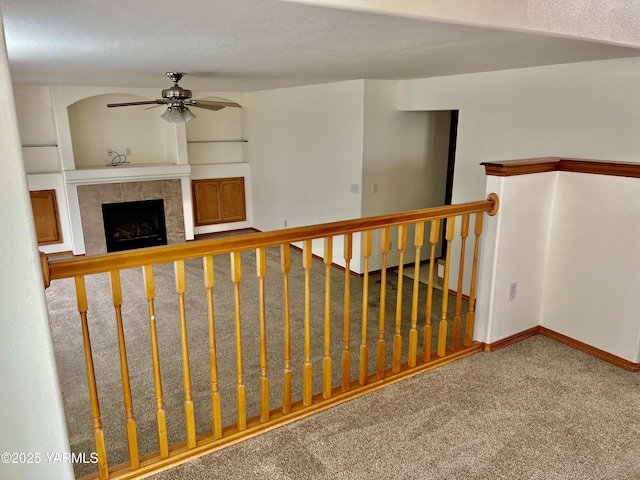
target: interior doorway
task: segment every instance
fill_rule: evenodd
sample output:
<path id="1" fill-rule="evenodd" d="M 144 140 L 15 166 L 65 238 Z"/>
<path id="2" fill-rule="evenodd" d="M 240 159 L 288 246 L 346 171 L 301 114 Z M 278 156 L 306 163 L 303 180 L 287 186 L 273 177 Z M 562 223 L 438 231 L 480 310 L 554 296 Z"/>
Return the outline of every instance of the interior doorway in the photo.
<path id="1" fill-rule="evenodd" d="M 452 199 L 454 174 L 455 160 L 457 141 L 458 122 L 459 110 L 450 110 L 450 120 L 448 148 L 446 185 L 445 200 L 445 205 L 451 205 Z"/>
<path id="2" fill-rule="evenodd" d="M 448 113 L 450 114 L 447 161 L 447 167 L 445 191 L 444 205 L 452 205 L 452 200 L 453 188 L 457 140 L 458 124 L 459 110 L 452 110 Z M 445 235 L 447 222 L 446 220 L 441 224 L 440 241 L 440 259 L 445 258 L 447 245 L 446 246 Z"/>
<path id="3" fill-rule="evenodd" d="M 427 192 L 421 200 L 425 202 L 420 208 L 438 207 L 452 204 L 456 152 L 457 142 L 459 110 L 444 110 L 442 111 L 429 111 L 425 112 L 428 118 L 426 136 L 427 147 L 426 156 L 426 166 L 422 183 L 422 188 Z M 446 244 L 445 240 L 446 226 L 446 219 L 440 223 L 439 241 L 436 250 L 436 259 L 443 258 L 446 254 Z"/>
<path id="4" fill-rule="evenodd" d="M 417 208 L 429 208 L 452 204 L 458 129 L 459 110 L 443 110 L 441 111 L 423 111 L 427 118 L 425 136 L 426 146 L 425 165 L 420 182 L 420 188 L 426 193 L 419 199 L 423 203 Z M 446 257 L 446 243 L 445 238 L 447 223 L 444 219 L 440 224 L 438 240 L 433 258 L 437 261 Z M 430 258 L 430 231 L 429 226 L 425 225 L 425 235 L 424 242 L 427 248 L 421 250 L 421 263 L 429 264 Z M 420 276 L 422 283 L 428 283 L 429 268 L 421 268 Z M 405 264 L 404 275 L 413 277 L 413 268 L 410 262 Z"/>

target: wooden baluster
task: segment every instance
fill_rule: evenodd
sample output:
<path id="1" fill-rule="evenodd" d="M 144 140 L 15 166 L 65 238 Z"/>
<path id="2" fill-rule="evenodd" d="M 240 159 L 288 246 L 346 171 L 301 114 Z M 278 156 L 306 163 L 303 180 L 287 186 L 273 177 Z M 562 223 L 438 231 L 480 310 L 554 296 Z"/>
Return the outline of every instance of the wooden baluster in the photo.
<path id="1" fill-rule="evenodd" d="M 237 426 L 240 431 L 246 429 L 246 391 L 244 383 L 243 374 L 242 345 L 240 298 L 240 284 L 242 277 L 240 252 L 231 252 L 231 275 L 234 288 L 235 331 L 236 355 L 237 396 Z"/>
<path id="2" fill-rule="evenodd" d="M 351 273 L 350 268 L 350 262 L 352 258 L 352 234 L 348 233 L 344 235 L 344 244 L 343 255 L 345 262 L 344 303 L 343 351 L 342 354 L 342 391 L 346 392 L 350 390 L 350 344 L 350 277 Z"/>
<path id="3" fill-rule="evenodd" d="M 330 398 L 332 386 L 332 362 L 330 348 L 331 350 L 331 337 L 330 333 L 331 319 L 331 306 L 330 283 L 331 271 L 333 252 L 333 237 L 326 237 L 324 241 L 325 284 L 325 314 L 324 337 L 323 370 L 323 398 Z"/>
<path id="4" fill-rule="evenodd" d="M 424 222 L 417 222 L 415 226 L 414 245 L 416 249 L 412 302 L 411 325 L 409 337 L 408 365 L 413 368 L 416 364 L 418 337 L 417 323 L 418 309 L 418 297 L 420 278 L 419 280 L 421 255 L 421 248 L 423 244 L 424 234 Z"/>
<path id="5" fill-rule="evenodd" d="M 387 257 L 390 247 L 390 227 L 385 227 L 381 233 L 381 252 L 382 256 L 381 277 L 380 304 L 379 327 L 379 335 L 377 345 L 377 357 L 376 376 L 379 380 L 384 378 L 386 348 L 385 333 L 384 335 L 385 323 L 386 297 Z"/>
<path id="6" fill-rule="evenodd" d="M 399 254 L 398 277 L 397 295 L 396 304 L 396 325 L 393 345 L 392 366 L 392 371 L 396 373 L 400 372 L 402 344 L 401 326 L 402 314 L 402 303 L 403 273 L 404 251 L 406 249 L 407 229 L 407 225 L 400 225 L 398 228 L 398 246 Z"/>
<path id="7" fill-rule="evenodd" d="M 283 380 L 283 412 L 287 413 L 291 412 L 292 393 L 291 347 L 290 338 L 290 315 L 289 290 L 290 254 L 290 245 L 281 245 L 281 270 L 283 274 L 284 284 L 284 357 Z"/>
<path id="8" fill-rule="evenodd" d="M 213 297 L 214 279 L 214 260 L 213 256 L 205 256 L 203 260 L 204 284 L 207 291 L 208 320 L 209 338 L 209 350 L 210 372 L 212 415 L 212 430 L 214 438 L 222 438 L 221 399 L 218 382 L 217 354 L 216 348 L 215 322 Z"/>
<path id="9" fill-rule="evenodd" d="M 81 321 L 87 378 L 95 442 L 98 461 L 99 479 L 107 479 L 109 476 L 104 436 L 104 432 L 102 426 L 99 402 L 89 333 L 87 317 L 88 306 L 84 276 L 75 276 L 75 282 L 77 303 Z"/>
<path id="10" fill-rule="evenodd" d="M 133 411 L 129 372 L 127 359 L 122 316 L 122 293 L 120 277 L 118 270 L 111 270 L 110 277 L 113 303 L 115 310 L 116 323 L 118 340 L 120 367 L 121 371 L 123 399 L 125 409 L 127 437 L 129 449 L 130 465 L 132 470 L 139 468 L 139 457 L 136 424 L 134 417 Z"/>
<path id="11" fill-rule="evenodd" d="M 450 262 L 452 242 L 455 230 L 455 217 L 451 217 L 447 219 L 445 236 L 446 242 L 446 249 L 445 272 L 443 286 L 442 311 L 441 320 L 439 326 L 438 344 L 437 355 L 442 358 L 446 353 L 447 333 L 448 326 L 447 317 L 448 300 L 449 292 L 449 284 Z"/>
<path id="12" fill-rule="evenodd" d="M 310 319 L 310 303 L 311 299 L 310 284 L 310 272 L 312 264 L 312 240 L 305 240 L 303 243 L 303 267 L 305 271 L 305 292 L 304 315 L 304 352 L 303 375 L 303 406 L 309 406 L 312 402 L 312 367 L 311 360 Z"/>
<path id="13" fill-rule="evenodd" d="M 434 271 L 437 260 L 435 257 L 435 252 L 439 239 L 440 223 L 440 219 L 431 220 L 430 239 L 431 249 L 430 253 L 429 274 L 427 292 L 426 319 L 424 330 L 423 349 L 423 359 L 426 363 L 431 360 L 432 348 L 432 327 L 431 320 L 432 316 L 433 294 Z"/>
<path id="14" fill-rule="evenodd" d="M 260 367 L 261 371 L 260 384 L 260 418 L 263 422 L 269 420 L 269 382 L 267 372 L 267 339 L 266 318 L 265 295 L 265 284 L 264 280 L 266 275 L 266 250 L 264 247 L 256 248 L 256 265 L 257 275 L 259 279 L 259 293 L 260 315 Z"/>
<path id="15" fill-rule="evenodd" d="M 454 352 L 458 350 L 460 345 L 461 325 L 462 292 L 463 286 L 464 269 L 465 259 L 466 241 L 468 236 L 470 215 L 465 213 L 462 217 L 461 232 L 461 244 L 460 259 L 457 290 L 456 297 L 456 309 L 453 323 L 452 338 L 452 343 L 451 347 Z"/>
<path id="16" fill-rule="evenodd" d="M 362 321 L 360 355 L 360 360 L 359 383 L 364 386 L 367 382 L 368 376 L 368 345 L 367 341 L 368 331 L 368 314 L 369 292 L 369 260 L 371 253 L 371 244 L 372 234 L 371 230 L 363 232 L 362 250 L 364 261 L 363 298 L 362 299 Z"/>
<path id="17" fill-rule="evenodd" d="M 472 267 L 472 274 L 469 301 L 469 309 L 466 318 L 465 332 L 464 345 L 468 347 L 472 345 L 475 315 L 475 300 L 478 262 L 480 237 L 482 233 L 484 215 L 483 211 L 475 214 L 475 227 L 474 232 L 475 236 L 474 257 Z"/>
<path id="18" fill-rule="evenodd" d="M 186 280 L 183 260 L 178 260 L 174 262 L 174 266 L 176 285 L 176 291 L 178 295 L 179 303 L 182 359 L 184 394 L 184 404 L 186 428 L 187 444 L 188 448 L 193 448 L 196 444 L 196 438 L 194 408 L 191 391 L 191 384 L 189 358 L 188 345 L 185 302 L 184 295 L 186 291 Z"/>
<path id="19" fill-rule="evenodd" d="M 164 408 L 162 387 L 158 345 L 154 303 L 155 293 L 155 286 L 152 265 L 147 265 L 142 267 L 148 309 L 151 349 L 154 380 L 154 391 L 156 403 L 156 417 L 158 433 L 158 438 L 161 458 L 166 458 L 168 455 L 168 442 L 166 422 L 166 413 Z"/>

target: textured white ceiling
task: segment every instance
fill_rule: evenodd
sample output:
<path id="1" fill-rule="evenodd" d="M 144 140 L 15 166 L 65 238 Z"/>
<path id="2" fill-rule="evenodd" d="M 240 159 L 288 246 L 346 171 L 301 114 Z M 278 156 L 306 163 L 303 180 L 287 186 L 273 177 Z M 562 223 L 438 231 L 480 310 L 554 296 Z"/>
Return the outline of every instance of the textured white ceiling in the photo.
<path id="1" fill-rule="evenodd" d="M 640 55 L 638 49 L 583 40 L 450 23 L 391 15 L 272 0 L 158 0 L 152 1 L 110 0 L 0 0 L 12 75 L 14 83 L 148 87 L 167 86 L 166 71 L 184 71 L 190 74 L 183 82 L 184 87 L 211 90 L 247 91 L 358 78 L 397 79 L 437 76 Z"/>
<path id="2" fill-rule="evenodd" d="M 640 47 L 640 0 L 445 0 L 403 0 L 399 1 L 387 0 L 282 0 L 297 3 L 311 4 L 343 9 L 376 13 L 450 23 L 534 33 L 540 33 L 571 38 L 585 39 L 625 46 Z"/>

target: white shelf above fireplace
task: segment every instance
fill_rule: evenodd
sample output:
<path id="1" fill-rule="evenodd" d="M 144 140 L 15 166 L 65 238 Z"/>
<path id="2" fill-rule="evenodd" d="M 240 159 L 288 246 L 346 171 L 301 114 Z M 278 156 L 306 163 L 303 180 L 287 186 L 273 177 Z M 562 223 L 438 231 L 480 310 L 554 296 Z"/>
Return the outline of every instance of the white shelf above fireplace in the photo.
<path id="1" fill-rule="evenodd" d="M 116 183 L 132 181 L 159 180 L 163 179 L 188 178 L 191 173 L 191 166 L 183 164 L 157 164 L 153 165 L 147 164 L 143 166 L 132 164 L 127 164 L 115 167 L 91 168 L 85 168 L 73 170 L 67 170 L 63 172 L 64 179 L 67 184 L 87 184 Z"/>

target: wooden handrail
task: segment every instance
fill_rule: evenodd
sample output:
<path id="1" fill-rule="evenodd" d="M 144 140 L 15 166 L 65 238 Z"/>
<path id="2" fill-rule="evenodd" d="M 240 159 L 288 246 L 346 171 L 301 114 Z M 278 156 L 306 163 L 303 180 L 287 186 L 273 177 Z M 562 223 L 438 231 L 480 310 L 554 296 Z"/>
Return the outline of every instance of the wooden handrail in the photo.
<path id="1" fill-rule="evenodd" d="M 564 172 L 583 173 L 634 178 L 640 178 L 640 163 L 571 158 L 551 157 L 542 158 L 535 158 L 501 161 L 485 162 L 481 163 L 485 168 L 486 175 L 503 177 L 559 171 Z"/>
<path id="2" fill-rule="evenodd" d="M 490 194 L 487 200 L 377 216 L 280 230 L 180 244 L 145 248 L 70 259 L 50 260 L 42 264 L 44 278 L 53 280 L 106 272 L 113 270 L 140 267 L 144 265 L 166 263 L 211 255 L 242 251 L 331 236 L 405 224 L 411 222 L 445 218 L 463 214 L 486 212 L 493 216 L 498 210 L 498 198 L 496 194 Z"/>

